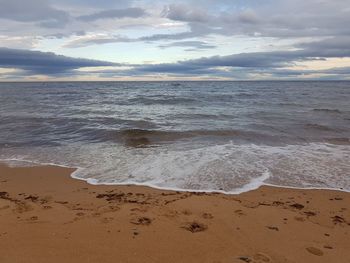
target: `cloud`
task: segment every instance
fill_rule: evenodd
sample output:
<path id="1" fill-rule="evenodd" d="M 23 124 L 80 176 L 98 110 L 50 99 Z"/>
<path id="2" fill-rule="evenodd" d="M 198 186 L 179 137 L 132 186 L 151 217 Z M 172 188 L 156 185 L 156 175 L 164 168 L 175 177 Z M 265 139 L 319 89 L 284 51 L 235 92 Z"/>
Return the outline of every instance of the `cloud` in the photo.
<path id="1" fill-rule="evenodd" d="M 332 52 L 338 55 L 343 54 L 344 57 L 349 56 L 350 56 L 350 36 L 337 36 L 335 37 L 328 38 L 318 41 L 316 41 L 304 43 L 300 43 L 296 45 L 297 47 L 309 50 L 311 52 L 321 52 L 329 54 L 330 57 Z"/>
<path id="2" fill-rule="evenodd" d="M 200 50 L 213 49 L 217 47 L 215 45 L 211 45 L 205 42 L 201 41 L 177 41 L 179 42 L 174 42 L 167 44 L 161 45 L 158 47 L 165 49 L 163 48 L 179 47 L 183 47 L 187 48 L 186 51 L 198 51 Z"/>
<path id="3" fill-rule="evenodd" d="M 201 35 L 215 34 L 228 36 L 241 35 L 252 36 L 259 35 L 265 37 L 271 37 L 284 38 L 288 37 L 333 36 L 350 35 L 350 28 L 343 26 L 350 23 L 350 11 L 347 1 L 327 1 L 311 0 L 307 1 L 301 0 L 284 0 L 279 2 L 266 1 L 249 7 L 250 2 L 240 6 L 236 1 L 228 2 L 224 4 L 218 1 L 203 1 L 199 4 L 180 4 L 167 6 L 164 12 L 166 18 L 176 21 L 183 21 L 188 23 L 191 28 L 194 24 L 201 25 L 202 29 Z M 210 14 L 197 7 L 202 5 L 206 6 L 205 10 L 210 10 Z"/>
<path id="4" fill-rule="evenodd" d="M 111 19 L 132 18 L 139 18 L 145 16 L 146 14 L 145 10 L 141 8 L 128 8 L 124 9 L 119 9 L 105 10 L 88 15 L 80 16 L 76 19 L 87 22 L 95 21 L 103 19 Z"/>
<path id="5" fill-rule="evenodd" d="M 29 49 L 33 48 L 38 44 L 39 40 L 38 38 L 28 36 L 20 37 L 22 36 L 14 37 L 5 37 L 0 35 L 0 47 L 3 46 L 11 46 L 12 48 L 25 49 Z"/>
<path id="6" fill-rule="evenodd" d="M 219 56 L 205 57 L 196 59 L 180 61 L 175 63 L 170 63 L 143 65 L 139 65 L 130 71 L 131 74 L 158 73 L 167 74 L 201 74 L 210 72 L 218 74 L 221 72 L 232 72 L 232 70 L 242 70 L 249 73 L 260 72 L 278 74 L 286 73 L 285 68 L 293 66 L 297 62 L 319 60 L 324 60 L 327 58 L 339 58 L 350 57 L 350 46 L 339 49 L 335 48 L 338 45 L 343 46 L 345 40 L 340 41 L 341 45 L 336 39 L 327 39 L 322 41 L 316 41 L 311 43 L 299 44 L 305 48 L 301 49 L 288 51 L 278 51 L 256 52 L 235 54 L 226 56 Z M 331 72 L 326 70 L 318 73 L 331 74 Z M 296 71 L 293 72 L 295 76 Z"/>
<path id="7" fill-rule="evenodd" d="M 51 53 L 36 51 L 25 50 L 4 48 L 0 48 L 0 67 L 5 68 L 12 68 L 24 70 L 29 74 L 35 74 L 54 75 L 67 73 L 75 69 L 87 67 L 117 66 L 118 64 L 110 62 L 78 58 L 68 57 Z"/>
<path id="8" fill-rule="evenodd" d="M 4 19 L 17 21 L 22 22 L 38 22 L 38 24 L 45 27 L 50 26 L 62 26 L 67 24 L 70 19 L 70 14 L 62 10 L 57 9 L 49 5 L 49 1 L 43 0 L 28 0 L 24 1 L 20 0 L 0 0 L 0 18 Z"/>
<path id="9" fill-rule="evenodd" d="M 317 41 L 298 44 L 299 49 L 286 51 L 282 50 L 276 51 L 255 52 L 234 54 L 225 56 L 215 56 L 186 60 L 173 63 L 151 64 L 136 64 L 132 65 L 120 64 L 109 62 L 68 57 L 56 55 L 53 53 L 46 53 L 34 51 L 0 48 L 0 67 L 5 68 L 14 68 L 24 70 L 32 74 L 41 74 L 54 75 L 63 74 L 68 75 L 73 74 L 73 70 L 88 67 L 99 67 L 114 66 L 114 69 L 95 71 L 103 76 L 145 76 L 150 75 L 197 76 L 204 76 L 232 78 L 247 78 L 260 74 L 273 77 L 289 77 L 310 76 L 314 74 L 318 74 L 347 77 L 349 74 L 349 67 L 327 69 L 323 70 L 297 70 L 289 69 L 297 62 L 301 62 L 319 60 L 324 60 L 328 58 L 339 58 L 350 57 L 350 45 L 346 45 L 350 39 L 346 37 L 339 38 L 341 39 L 334 38 Z M 198 46 L 207 44 L 199 41 L 185 41 L 171 43 L 168 45 L 179 46 Z"/>
<path id="10" fill-rule="evenodd" d="M 154 0 L 123 0 L 119 1 L 99 0 L 0 0 L 0 22 L 4 25 L 0 31 L 0 46 L 9 47 L 7 53 L 14 48 L 25 49 L 41 48 L 48 50 L 59 47 L 72 48 L 86 48 L 76 53 L 89 52 L 89 57 L 107 56 L 110 51 L 112 59 L 117 59 L 114 51 L 126 49 L 132 53 L 130 59 L 139 61 L 137 65 L 125 70 L 117 69 L 119 74 L 127 74 L 139 76 L 143 74 L 176 75 L 254 77 L 256 73 L 268 76 L 299 76 L 317 74 L 347 75 L 347 69 L 332 69 L 332 71 L 290 70 L 296 63 L 311 60 L 325 60 L 323 67 L 327 64 L 327 58 L 350 58 L 350 26 L 350 10 L 348 1 L 340 0 L 266 0 L 262 1 L 226 0 L 217 1 L 211 0 Z M 60 62 L 40 66 L 44 62 L 35 60 L 31 66 L 24 61 L 11 66 L 25 71 L 29 74 L 73 74 L 75 69 L 79 69 L 81 65 L 75 65 L 76 59 L 67 57 L 58 59 L 55 54 L 38 52 L 36 57 Z M 170 61 L 163 64 L 142 64 L 142 61 L 156 61 Z M 136 43 L 127 47 L 123 45 L 111 45 L 118 43 Z M 70 55 L 71 50 L 63 49 L 59 51 Z M 98 63 L 94 60 L 83 60 L 89 64 Z M 174 54 L 173 50 L 166 49 L 177 48 L 178 53 Z M 175 58 L 184 59 L 173 64 Z M 74 60 L 64 65 L 63 60 Z M 123 60 L 129 58 L 124 53 Z M 106 65 L 110 62 L 98 62 Z M 346 64 L 348 60 L 344 60 L 342 65 Z M 335 65 L 330 62 L 329 68 Z M 215 50 L 217 56 L 212 56 Z M 111 44 L 103 48 L 104 44 Z"/>
<path id="11" fill-rule="evenodd" d="M 194 22 L 208 22 L 210 19 L 210 17 L 206 11 L 198 8 L 190 7 L 188 5 L 178 4 L 172 4 L 165 7 L 162 12 L 162 15 L 167 18 L 173 20 L 177 21 Z"/>
<path id="12" fill-rule="evenodd" d="M 76 48 L 85 47 L 93 45 L 105 44 L 116 43 L 122 43 L 133 42 L 137 41 L 134 39 L 130 39 L 126 37 L 120 36 L 111 36 L 105 35 L 101 36 L 97 35 L 98 36 L 86 36 L 80 37 L 65 44 L 63 47 L 68 48 Z"/>

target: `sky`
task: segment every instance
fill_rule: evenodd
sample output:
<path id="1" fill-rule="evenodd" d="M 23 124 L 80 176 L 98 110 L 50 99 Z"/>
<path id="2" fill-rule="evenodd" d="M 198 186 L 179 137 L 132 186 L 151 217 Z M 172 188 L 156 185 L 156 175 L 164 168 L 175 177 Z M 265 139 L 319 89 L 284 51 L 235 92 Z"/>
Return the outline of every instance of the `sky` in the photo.
<path id="1" fill-rule="evenodd" d="M 0 81 L 40 81 L 157 80 L 343 80 L 350 80 L 350 0 L 175 0 L 4 0 L 0 0 Z"/>

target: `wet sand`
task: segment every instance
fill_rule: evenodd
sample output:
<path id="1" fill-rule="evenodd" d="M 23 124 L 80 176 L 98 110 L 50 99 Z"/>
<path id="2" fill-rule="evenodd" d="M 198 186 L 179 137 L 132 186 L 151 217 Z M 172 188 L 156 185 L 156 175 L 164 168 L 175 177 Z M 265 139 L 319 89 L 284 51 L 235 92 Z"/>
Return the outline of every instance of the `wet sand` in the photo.
<path id="1" fill-rule="evenodd" d="M 10 168 L 0 164 L 0 263 L 102 262 L 208 262 L 212 263 L 277 262 L 350 262 L 350 193 L 324 190 L 304 190 L 286 189 L 264 186 L 257 190 L 238 195 L 210 194 L 166 191 L 134 186 L 94 186 L 70 177 L 73 169 L 54 167 Z"/>

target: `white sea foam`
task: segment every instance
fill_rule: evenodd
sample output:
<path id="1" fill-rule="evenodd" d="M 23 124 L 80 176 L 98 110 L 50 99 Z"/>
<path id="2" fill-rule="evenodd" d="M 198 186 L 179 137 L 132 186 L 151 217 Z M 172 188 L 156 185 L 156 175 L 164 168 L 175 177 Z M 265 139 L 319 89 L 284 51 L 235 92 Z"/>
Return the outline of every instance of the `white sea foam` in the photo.
<path id="1" fill-rule="evenodd" d="M 11 159 L 3 160 L 13 166 L 56 165 L 66 167 L 74 167 L 78 169 L 72 174 L 73 178 L 84 180 L 91 184 L 129 184 L 144 185 L 163 189 L 201 191 L 211 192 L 216 191 L 228 193 L 239 193 L 255 189 L 263 185 L 269 185 L 300 188 L 313 188 L 350 190 L 350 147 L 345 145 L 314 144 L 278 146 L 254 145 L 229 143 L 221 145 L 199 145 L 195 147 L 187 145 L 174 145 L 167 147 L 136 149 L 121 147 L 112 147 L 107 144 L 90 146 L 79 150 L 79 154 L 71 149 L 66 152 L 61 149 L 43 148 L 33 149 L 27 154 L 22 151 L 22 156 L 13 154 Z"/>
<path id="2" fill-rule="evenodd" d="M 260 177 L 255 178 L 250 181 L 252 182 L 250 182 L 239 189 L 236 190 L 235 193 L 240 193 L 249 191 L 257 189 L 263 185 L 264 185 L 266 180 L 270 178 L 272 176 L 270 172 L 271 171 L 265 170 Z"/>

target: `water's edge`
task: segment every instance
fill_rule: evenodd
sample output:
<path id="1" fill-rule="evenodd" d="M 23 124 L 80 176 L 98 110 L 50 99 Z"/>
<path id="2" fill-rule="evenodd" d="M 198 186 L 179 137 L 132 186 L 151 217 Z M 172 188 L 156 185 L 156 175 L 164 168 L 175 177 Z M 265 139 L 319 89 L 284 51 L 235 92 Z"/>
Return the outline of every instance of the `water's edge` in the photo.
<path id="1" fill-rule="evenodd" d="M 92 178 L 83 178 L 78 175 L 81 171 L 86 169 L 81 167 L 72 167 L 65 165 L 53 163 L 41 163 L 33 161 L 20 159 L 0 159 L 0 163 L 7 165 L 12 168 L 21 167 L 28 167 L 49 166 L 67 168 L 76 170 L 69 175 L 73 179 L 83 181 L 91 185 L 112 186 L 133 186 L 148 187 L 153 189 L 169 191 L 185 192 L 204 193 L 210 194 L 213 193 L 218 193 L 228 195 L 237 195 L 248 192 L 256 190 L 263 186 L 285 189 L 306 190 L 319 190 L 336 191 L 341 192 L 350 193 L 350 188 L 349 190 L 340 188 L 316 187 L 298 187 L 282 185 L 276 185 L 263 182 L 270 177 L 265 173 L 260 177 L 252 179 L 251 182 L 245 185 L 240 189 L 234 191 L 212 190 L 205 190 L 185 189 L 170 187 L 160 187 L 152 184 L 131 182 L 117 183 L 98 183 L 98 181 Z M 23 166 L 24 163 L 28 165 Z"/>

